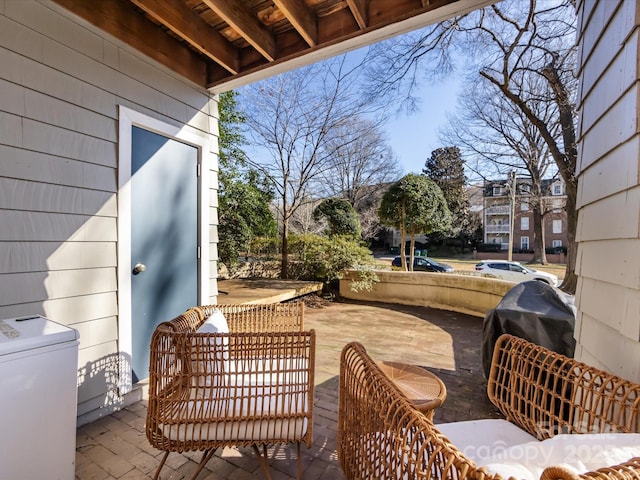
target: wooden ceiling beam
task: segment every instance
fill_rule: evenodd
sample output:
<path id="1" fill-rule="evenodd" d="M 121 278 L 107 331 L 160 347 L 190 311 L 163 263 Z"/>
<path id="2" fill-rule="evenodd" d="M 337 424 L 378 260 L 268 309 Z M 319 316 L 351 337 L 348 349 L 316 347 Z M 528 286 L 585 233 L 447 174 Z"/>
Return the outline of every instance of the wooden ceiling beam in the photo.
<path id="1" fill-rule="evenodd" d="M 366 1 L 364 0 L 345 0 L 354 17 L 360 29 L 363 30 L 367 28 L 368 24 L 368 19 Z"/>
<path id="2" fill-rule="evenodd" d="M 157 21 L 165 26 L 196 49 L 220 65 L 232 74 L 237 74 L 239 70 L 239 62 L 237 49 L 197 14 L 179 0 L 129 0 Z"/>
<path id="3" fill-rule="evenodd" d="M 273 36 L 262 24 L 257 18 L 247 11 L 245 6 L 241 0 L 203 0 L 204 3 L 221 17 L 228 24 L 234 29 L 268 60 L 273 62 L 276 58 L 276 42 Z"/>
<path id="4" fill-rule="evenodd" d="M 196 52 L 141 15 L 134 12 L 132 6 L 128 0 L 102 0 L 94 2 L 88 2 L 84 0 L 53 0 L 58 4 L 104 31 L 193 82 L 204 87 L 209 83 L 206 61 Z"/>
<path id="5" fill-rule="evenodd" d="M 310 47 L 316 46 L 318 42 L 318 32 L 316 19 L 313 13 L 302 1 L 296 0 L 274 0 L 274 3 L 278 8 L 288 19 L 292 25 Z"/>

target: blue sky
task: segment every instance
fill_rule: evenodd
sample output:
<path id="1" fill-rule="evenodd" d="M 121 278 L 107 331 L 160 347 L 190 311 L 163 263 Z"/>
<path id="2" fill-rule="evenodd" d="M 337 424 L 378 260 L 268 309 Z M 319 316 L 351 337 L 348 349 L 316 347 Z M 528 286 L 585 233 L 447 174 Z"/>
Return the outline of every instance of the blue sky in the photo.
<path id="1" fill-rule="evenodd" d="M 446 124 L 448 112 L 453 113 L 455 109 L 457 96 L 460 83 L 457 78 L 451 78 L 444 82 L 430 84 L 426 81 L 422 84 L 419 96 L 421 100 L 418 111 L 410 115 L 403 114 L 391 119 L 387 125 L 386 131 L 389 142 L 405 174 L 410 173 L 420 173 L 426 160 L 433 150 L 445 146 L 438 139 L 439 129 Z"/>
<path id="2" fill-rule="evenodd" d="M 402 170 L 402 174 L 413 173 L 421 173 L 426 159 L 430 157 L 432 150 L 445 146 L 438 140 L 439 130 L 447 123 L 447 114 L 454 112 L 461 80 L 453 74 L 444 81 L 433 82 L 424 78 L 413 95 L 419 99 L 416 111 L 411 114 L 399 113 L 389 119 L 384 130 L 388 143 L 391 147 Z M 367 50 L 366 47 L 349 53 L 347 58 L 349 62 L 359 63 Z M 245 150 L 251 156 L 260 156 L 259 150 L 246 145 Z M 390 105 L 389 109 L 394 112 L 398 107 Z"/>

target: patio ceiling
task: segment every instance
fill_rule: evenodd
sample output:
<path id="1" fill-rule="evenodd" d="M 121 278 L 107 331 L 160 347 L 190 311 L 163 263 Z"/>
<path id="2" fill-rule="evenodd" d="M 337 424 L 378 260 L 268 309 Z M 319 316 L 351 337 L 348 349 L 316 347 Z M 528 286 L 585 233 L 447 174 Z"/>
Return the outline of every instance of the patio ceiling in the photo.
<path id="1" fill-rule="evenodd" d="M 495 2 L 491 0 L 102 0 L 98 1 L 76 0 L 53 0 L 65 8 L 200 86 L 220 91 L 357 48 L 385 38 L 458 15 Z"/>

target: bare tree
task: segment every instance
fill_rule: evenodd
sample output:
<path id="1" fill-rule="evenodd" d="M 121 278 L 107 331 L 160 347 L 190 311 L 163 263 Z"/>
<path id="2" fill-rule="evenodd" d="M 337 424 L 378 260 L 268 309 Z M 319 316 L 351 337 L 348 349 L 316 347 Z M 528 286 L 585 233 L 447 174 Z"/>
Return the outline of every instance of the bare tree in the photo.
<path id="1" fill-rule="evenodd" d="M 325 147 L 332 168 L 320 176 L 325 196 L 346 198 L 358 212 L 370 202 L 370 198 L 376 195 L 377 191 L 387 189 L 384 185 L 397 180 L 401 176 L 399 164 L 378 123 L 368 119 L 355 117 L 334 130 Z"/>
<path id="2" fill-rule="evenodd" d="M 256 149 L 249 162 L 270 180 L 280 203 L 282 249 L 281 268 L 281 278 L 288 278 L 288 237 L 291 218 L 300 207 L 310 200 L 318 197 L 315 189 L 322 175 L 335 166 L 331 160 L 332 149 L 327 148 L 328 138 L 335 138 L 334 131 L 343 128 L 353 116 L 365 112 L 366 104 L 356 87 L 359 67 L 346 65 L 345 56 L 336 59 L 302 68 L 246 87 L 239 92 L 249 130 L 248 135 Z"/>
<path id="3" fill-rule="evenodd" d="M 320 176 L 319 188 L 325 197 L 335 197 L 344 198 L 349 201 L 359 215 L 362 229 L 361 233 L 363 240 L 372 241 L 383 228 L 377 215 L 381 199 L 390 184 L 401 177 L 401 168 L 381 128 L 381 122 L 367 118 L 353 117 L 345 124 L 334 130 L 325 147 L 332 167 Z"/>
<path id="4" fill-rule="evenodd" d="M 457 115 L 449 119 L 449 124 L 441 134 L 444 140 L 461 145 L 465 152 L 468 167 L 474 171 L 486 173 L 493 171 L 504 179 L 511 172 L 524 174 L 528 181 L 519 183 L 520 191 L 513 192 L 526 202 L 532 211 L 533 221 L 533 244 L 534 256 L 531 263 L 547 264 L 543 224 L 545 216 L 553 210 L 545 199 L 547 193 L 542 182 L 558 171 L 548 151 L 547 144 L 537 128 L 531 124 L 527 116 L 511 102 L 487 88 L 486 81 L 477 82 L 469 80 L 466 84 L 465 92 L 459 98 Z M 531 109 L 535 111 L 537 116 L 544 119 L 553 127 L 553 120 L 557 115 L 556 104 L 542 101 L 530 101 Z"/>
<path id="5" fill-rule="evenodd" d="M 315 218 L 314 220 L 313 212 L 320 200 L 303 200 L 298 208 L 291 214 L 289 224 L 289 232 L 297 234 L 319 234 L 324 230 L 325 226 L 323 222 L 318 222 Z M 280 211 L 280 219 L 282 215 Z M 279 228 L 283 228 L 281 224 Z"/>
<path id="6" fill-rule="evenodd" d="M 409 92 L 428 63 L 430 77 L 446 74 L 454 67 L 450 57 L 455 52 L 472 64 L 470 68 L 487 80 L 497 94 L 504 96 L 524 115 L 546 143 L 546 147 L 566 185 L 568 230 L 568 252 L 565 278 L 560 288 L 571 293 L 575 292 L 577 278 L 574 271 L 576 258 L 575 236 L 577 223 L 576 201 L 577 197 L 577 180 L 575 174 L 577 155 L 575 126 L 576 118 L 574 99 L 577 86 L 574 75 L 576 22 L 575 1 L 509 0 L 442 23 L 413 35 L 376 47 L 375 56 L 380 59 L 377 68 L 371 70 L 372 80 L 370 87 L 377 97 L 382 92 Z M 538 116 L 531 101 L 542 101 L 555 104 L 558 113 L 551 123 Z M 545 80 L 543 92 L 539 88 L 539 82 L 532 79 Z M 532 83 L 537 88 L 530 90 Z"/>

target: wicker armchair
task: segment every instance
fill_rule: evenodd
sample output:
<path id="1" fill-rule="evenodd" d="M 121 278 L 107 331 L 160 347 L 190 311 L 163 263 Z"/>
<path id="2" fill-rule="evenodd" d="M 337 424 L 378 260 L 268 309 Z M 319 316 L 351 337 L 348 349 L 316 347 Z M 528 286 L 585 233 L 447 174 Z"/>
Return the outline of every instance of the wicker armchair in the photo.
<path id="1" fill-rule="evenodd" d="M 302 442 L 311 447 L 315 348 L 315 331 L 303 331 L 303 306 L 299 304 L 275 304 L 271 305 L 227 305 L 195 307 L 170 321 L 159 325 L 152 336 L 149 384 L 149 403 L 145 432 L 151 445 L 165 452 L 153 478 L 158 478 L 170 452 L 203 451 L 202 459 L 192 477 L 196 478 L 218 448 L 226 446 L 253 446 L 266 478 L 271 478 L 266 458 L 266 446 L 279 443 L 296 443 L 298 451 L 298 478 L 302 473 L 300 446 Z M 221 310 L 227 319 L 230 333 L 198 333 L 198 329 L 216 309 Z"/>
<path id="2" fill-rule="evenodd" d="M 376 362 L 369 357 L 361 343 L 351 342 L 344 347 L 341 357 L 338 433 L 337 450 L 341 467 L 347 479 L 404 479 L 427 480 L 434 478 L 458 479 L 467 478 L 485 478 L 476 465 L 465 457 L 439 433 L 427 416 L 418 411 L 382 371 Z"/>
<path id="3" fill-rule="evenodd" d="M 502 477 L 477 464 L 463 453 L 465 446 L 451 441 L 441 433 L 449 424 L 434 425 L 428 418 L 413 407 L 358 343 L 350 343 L 342 351 L 338 437 L 338 453 L 341 466 L 347 478 L 362 479 L 368 478 L 385 479 L 411 478 L 420 479 L 498 479 Z M 640 432 L 640 385 L 619 378 L 510 335 L 503 335 L 496 344 L 488 387 L 489 398 L 501 411 L 507 420 L 538 440 L 544 440 L 559 433 L 582 434 L 617 432 L 622 433 Z M 549 466 L 541 472 L 541 480 L 566 479 L 640 479 L 640 458 L 625 458 L 623 462 L 578 475 L 561 466 Z M 463 437 L 474 438 L 482 435 L 478 431 L 466 430 Z"/>
<path id="4" fill-rule="evenodd" d="M 559 433 L 580 434 L 615 432 L 640 433 L 640 385 L 628 381 L 517 337 L 505 334 L 498 339 L 495 345 L 487 389 L 489 398 L 507 419 L 540 440 L 549 438 Z"/>

